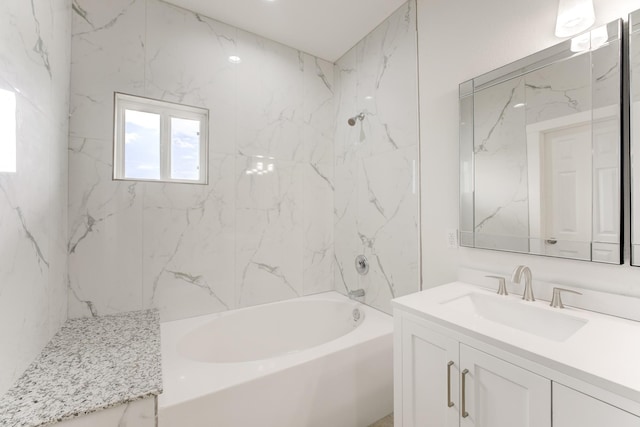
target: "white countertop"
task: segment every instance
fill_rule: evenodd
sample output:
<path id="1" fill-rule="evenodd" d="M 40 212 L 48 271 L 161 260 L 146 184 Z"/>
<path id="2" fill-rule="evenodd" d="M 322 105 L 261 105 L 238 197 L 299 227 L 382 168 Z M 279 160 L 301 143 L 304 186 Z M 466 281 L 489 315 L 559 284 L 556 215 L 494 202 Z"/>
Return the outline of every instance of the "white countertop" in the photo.
<path id="1" fill-rule="evenodd" d="M 547 301 L 526 302 L 519 295 L 498 296 L 492 291 L 462 282 L 455 282 L 392 300 L 394 310 L 402 310 L 436 323 L 467 336 L 570 376 L 628 399 L 640 404 L 640 323 L 615 317 L 569 307 L 563 309 L 551 308 Z M 508 298 L 511 303 L 524 305 L 587 320 L 587 323 L 565 341 L 556 341 L 529 333 L 468 313 L 448 308 L 443 303 L 470 293 L 479 293 L 500 298 Z"/>

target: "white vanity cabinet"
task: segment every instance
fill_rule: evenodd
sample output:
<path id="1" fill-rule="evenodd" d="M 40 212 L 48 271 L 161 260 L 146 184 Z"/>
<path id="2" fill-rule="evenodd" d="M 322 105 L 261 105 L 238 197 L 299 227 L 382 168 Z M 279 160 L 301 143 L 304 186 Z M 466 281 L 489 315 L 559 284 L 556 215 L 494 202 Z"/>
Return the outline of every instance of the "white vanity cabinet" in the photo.
<path id="1" fill-rule="evenodd" d="M 406 316 L 396 320 L 396 350 L 396 357 L 395 376 L 402 379 L 396 382 L 395 422 L 397 426 L 444 427 L 551 427 L 551 381 L 545 378 L 466 345 L 429 328 L 425 322 Z"/>
<path id="2" fill-rule="evenodd" d="M 463 344 L 460 345 L 461 393 L 460 403 L 461 413 L 461 427 L 551 427 L 551 381 L 529 371 Z M 463 396 L 465 401 L 463 406 Z"/>
<path id="3" fill-rule="evenodd" d="M 394 368 L 395 385 L 394 398 L 394 425 L 399 426 L 448 427 L 459 426 L 459 345 L 457 341 L 435 332 L 421 324 L 404 318 L 395 318 Z"/>
<path id="4" fill-rule="evenodd" d="M 640 427 L 640 418 L 634 415 L 582 393 L 557 383 L 553 383 L 553 427 Z"/>
<path id="5" fill-rule="evenodd" d="M 395 425 L 399 427 L 618 427 L 640 427 L 640 417 L 589 395 L 555 382 L 557 378 L 545 371 L 539 372 L 526 362 L 526 369 L 512 362 L 523 360 L 496 349 L 494 354 L 491 346 L 466 337 L 458 331 L 450 331 L 445 327 L 396 308 L 394 337 Z"/>

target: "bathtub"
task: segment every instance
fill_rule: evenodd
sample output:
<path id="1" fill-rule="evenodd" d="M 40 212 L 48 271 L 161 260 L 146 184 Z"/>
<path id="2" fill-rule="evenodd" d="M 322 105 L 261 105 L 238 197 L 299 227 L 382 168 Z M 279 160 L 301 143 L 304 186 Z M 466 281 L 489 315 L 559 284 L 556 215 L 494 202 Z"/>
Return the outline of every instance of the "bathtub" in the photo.
<path id="1" fill-rule="evenodd" d="M 391 316 L 351 300 L 335 291 L 312 296 L 161 324 L 164 391 L 158 399 L 159 427 L 270 427 L 355 427 L 366 426 L 392 412 L 393 402 L 392 332 L 393 324 Z"/>

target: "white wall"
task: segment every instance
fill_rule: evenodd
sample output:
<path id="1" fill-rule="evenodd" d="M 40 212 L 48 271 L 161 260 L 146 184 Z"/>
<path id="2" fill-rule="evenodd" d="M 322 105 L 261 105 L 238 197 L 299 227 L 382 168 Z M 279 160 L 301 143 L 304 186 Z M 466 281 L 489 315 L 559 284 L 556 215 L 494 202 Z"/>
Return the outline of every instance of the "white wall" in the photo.
<path id="1" fill-rule="evenodd" d="M 14 93 L 16 100 L 17 148 L 17 167 L 15 173 L 0 173 L 0 396 L 4 393 L 14 381 L 33 360 L 66 319 L 67 309 L 66 281 L 67 273 L 66 240 L 67 228 L 67 158 L 71 9 L 71 0 L 47 0 L 28 2 L 21 0 L 3 0 L 0 4 L 0 89 Z M 0 129 L 1 138 L 6 138 L 4 129 Z"/>
<path id="2" fill-rule="evenodd" d="M 228 25 L 157 0 L 75 0 L 73 18 L 71 108 L 69 152 L 69 317 L 99 315 L 152 307 L 160 308 L 163 320 L 181 318 L 284 299 L 333 289 L 333 64 Z M 114 91 L 205 107 L 210 111 L 209 185 L 172 184 L 112 180 L 112 116 Z M 274 172 L 259 176 L 245 173 L 259 162 L 274 164 Z M 243 62 L 234 65 L 227 58 L 237 54 Z"/>
<path id="3" fill-rule="evenodd" d="M 423 287 L 427 288 L 456 279 L 458 268 L 467 267 L 509 274 L 515 265 L 526 264 L 532 268 L 535 278 L 640 297 L 640 269 L 629 267 L 627 260 L 623 266 L 607 265 L 465 248 L 448 249 L 446 243 L 446 229 L 457 229 L 458 215 L 458 84 L 464 81 L 560 42 L 553 34 L 558 0 L 489 0 L 480 2 L 459 0 L 418 0 L 418 26 L 419 49 L 422 198 Z M 602 24 L 618 18 L 626 18 L 629 13 L 640 6 L 636 0 L 594 0 L 597 24 Z"/>
<path id="4" fill-rule="evenodd" d="M 390 299 L 419 290 L 418 150 L 417 81 L 415 1 L 409 0 L 335 63 L 336 92 L 335 177 L 335 289 L 343 293 L 360 288 L 365 290 L 365 303 L 390 313 Z M 355 257 L 364 254 L 370 263 L 370 271 L 364 276 L 358 274 L 354 266 Z M 365 118 L 352 127 L 347 125 L 347 119 L 365 111 Z"/>

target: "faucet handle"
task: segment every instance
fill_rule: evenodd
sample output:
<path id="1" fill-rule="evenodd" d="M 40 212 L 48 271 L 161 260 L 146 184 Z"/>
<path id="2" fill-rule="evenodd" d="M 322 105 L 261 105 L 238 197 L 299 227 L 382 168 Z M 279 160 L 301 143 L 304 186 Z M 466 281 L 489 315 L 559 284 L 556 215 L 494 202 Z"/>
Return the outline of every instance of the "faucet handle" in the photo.
<path id="1" fill-rule="evenodd" d="M 499 295 L 508 295 L 508 293 L 506 287 L 506 281 L 504 277 L 492 275 L 487 275 L 484 277 L 498 279 L 499 285 L 499 287 L 497 293 Z"/>
<path id="2" fill-rule="evenodd" d="M 561 292 L 565 292 L 572 293 L 580 295 L 582 295 L 582 293 L 575 291 L 563 288 L 554 287 L 553 289 L 553 293 L 552 300 L 550 304 L 551 307 L 560 309 L 564 308 L 564 306 L 561 299 Z"/>

